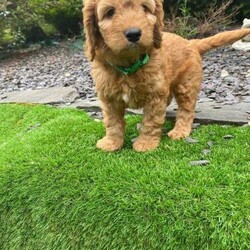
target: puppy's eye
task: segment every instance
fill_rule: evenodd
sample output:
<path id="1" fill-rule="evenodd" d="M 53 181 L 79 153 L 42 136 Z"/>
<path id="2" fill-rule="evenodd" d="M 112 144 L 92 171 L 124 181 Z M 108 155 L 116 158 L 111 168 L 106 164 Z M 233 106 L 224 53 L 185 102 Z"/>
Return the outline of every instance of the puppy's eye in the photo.
<path id="1" fill-rule="evenodd" d="M 109 19 L 113 17 L 115 13 L 115 9 L 114 8 L 110 8 L 109 11 L 108 9 L 104 16 L 105 18 L 109 18 Z"/>
<path id="2" fill-rule="evenodd" d="M 149 7 L 145 5 L 142 5 L 143 8 L 145 13 L 149 13 L 150 11 Z"/>

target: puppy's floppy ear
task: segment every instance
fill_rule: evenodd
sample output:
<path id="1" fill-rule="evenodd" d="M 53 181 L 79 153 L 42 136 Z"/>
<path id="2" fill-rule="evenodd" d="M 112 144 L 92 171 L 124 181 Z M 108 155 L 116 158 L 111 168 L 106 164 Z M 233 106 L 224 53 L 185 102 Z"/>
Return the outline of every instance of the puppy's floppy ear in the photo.
<path id="1" fill-rule="evenodd" d="M 154 13 L 157 18 L 157 20 L 154 29 L 154 47 L 156 48 L 160 48 L 161 46 L 162 36 L 162 32 L 164 25 L 163 21 L 164 15 L 163 7 L 162 2 L 162 0 L 155 0 L 156 6 L 155 13 Z"/>
<path id="2" fill-rule="evenodd" d="M 84 3 L 83 12 L 84 28 L 86 41 L 85 42 L 85 49 L 86 55 L 90 61 L 93 61 L 95 56 L 95 50 L 98 45 L 101 38 L 97 23 L 96 10 L 96 0 L 84 0 L 83 3 Z"/>

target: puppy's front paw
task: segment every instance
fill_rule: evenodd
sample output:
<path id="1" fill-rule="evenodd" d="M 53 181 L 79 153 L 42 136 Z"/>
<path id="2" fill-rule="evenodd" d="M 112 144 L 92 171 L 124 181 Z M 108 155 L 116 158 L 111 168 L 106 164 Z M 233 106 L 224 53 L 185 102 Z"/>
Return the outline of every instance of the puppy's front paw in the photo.
<path id="1" fill-rule="evenodd" d="M 101 139 L 97 142 L 96 147 L 102 150 L 107 151 L 111 151 L 109 152 L 116 151 L 122 148 L 123 144 L 123 139 L 113 138 L 111 138 L 105 137 Z"/>
<path id="2" fill-rule="evenodd" d="M 191 131 L 189 130 L 181 129 L 177 129 L 175 128 L 169 132 L 168 135 L 171 139 L 175 140 L 179 140 L 185 138 L 189 136 Z"/>
<path id="3" fill-rule="evenodd" d="M 160 140 L 159 138 L 151 137 L 141 137 L 139 136 L 136 140 L 133 145 L 134 150 L 138 152 L 142 152 L 151 151 L 157 148 L 159 144 Z"/>

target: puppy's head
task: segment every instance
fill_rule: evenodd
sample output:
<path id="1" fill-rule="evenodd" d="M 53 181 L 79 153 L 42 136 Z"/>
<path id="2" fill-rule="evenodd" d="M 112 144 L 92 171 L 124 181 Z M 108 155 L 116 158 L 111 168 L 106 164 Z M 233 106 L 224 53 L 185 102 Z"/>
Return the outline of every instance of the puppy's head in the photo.
<path id="1" fill-rule="evenodd" d="M 113 52 L 113 54 L 118 55 L 122 54 L 127 55 L 130 53 L 145 53 L 150 48 L 159 48 L 161 44 L 161 32 L 163 28 L 163 17 L 162 0 L 85 0 L 83 9 L 85 33 L 86 35 L 86 54 L 91 61 L 95 58 L 95 49 L 103 49 L 107 48 Z"/>

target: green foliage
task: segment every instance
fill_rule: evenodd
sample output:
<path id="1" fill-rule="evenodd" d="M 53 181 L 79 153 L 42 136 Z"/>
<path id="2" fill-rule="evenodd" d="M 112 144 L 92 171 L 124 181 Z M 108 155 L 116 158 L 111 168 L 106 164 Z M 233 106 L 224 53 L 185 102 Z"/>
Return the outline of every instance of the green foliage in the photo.
<path id="1" fill-rule="evenodd" d="M 38 8 L 38 11 L 40 15 L 44 16 L 46 22 L 53 24 L 56 28 L 62 35 L 73 34 L 78 34 L 80 31 L 82 20 L 82 15 L 81 11 L 82 7 L 82 0 L 58 0 L 53 2 L 53 4 L 48 5 L 47 6 L 43 0 L 32 0 L 32 1 L 34 8 Z"/>
<path id="2" fill-rule="evenodd" d="M 249 223 L 249 186 L 250 148 L 249 139 L 250 127 L 223 127 L 216 125 L 199 127 L 191 136 L 199 140 L 197 144 L 189 144 L 184 141 L 172 141 L 163 135 L 160 147 L 152 152 L 141 154 L 133 151 L 131 140 L 137 136 L 136 124 L 142 119 L 138 116 L 128 116 L 125 146 L 120 152 L 112 153 L 101 152 L 95 148 L 95 142 L 105 134 L 103 124 L 94 121 L 81 111 L 69 109 L 58 109 L 42 106 L 14 105 L 0 105 L 0 248 L 13 250 L 28 249 L 60 250 L 71 249 L 97 250 L 110 249 L 138 250 L 169 249 L 207 249 L 226 250 L 233 249 L 242 250 L 249 249 L 250 240 Z M 211 160 L 209 165 L 201 167 L 190 166 L 189 162 L 203 158 Z M 201 153 L 209 140 L 214 142 L 210 155 L 205 156 Z M 235 137 L 231 140 L 222 139 L 228 133 Z M 167 129 L 171 129 L 172 125 L 168 122 Z"/>
<path id="3" fill-rule="evenodd" d="M 56 35 L 64 36 L 81 33 L 82 21 L 82 0 L 1 0 L 0 5 L 0 47 L 16 47 L 21 46 L 26 43 L 40 41 Z M 196 16 L 196 14 L 205 10 L 214 1 L 206 0 L 170 0 L 168 1 L 164 1 L 164 7 L 166 14 L 166 18 L 172 15 L 178 16 L 177 23 L 179 29 L 178 33 L 183 36 L 188 37 L 193 37 L 197 32 L 194 28 L 195 24 L 190 23 L 190 17 Z M 241 8 L 237 19 L 242 20 L 244 16 L 250 18 L 250 0 L 234 0 L 232 6 L 240 6 Z M 214 0 L 219 7 L 223 0 Z"/>
<path id="4" fill-rule="evenodd" d="M 219 6 L 222 4 L 223 0 L 212 0 L 214 1 L 208 0 L 187 0 L 187 5 L 190 9 L 192 15 L 199 12 L 203 12 L 206 9 L 211 5 L 211 2 L 215 2 L 216 5 Z M 250 1 L 248 0 L 233 0 L 232 8 L 235 7 L 240 7 L 240 12 L 237 19 L 241 21 L 244 18 L 250 18 Z M 180 10 L 184 0 L 171 0 L 167 1 L 164 1 L 164 8 L 166 12 L 166 13 L 177 12 Z"/>
<path id="5" fill-rule="evenodd" d="M 34 42 L 45 39 L 52 35 L 58 34 L 60 35 L 79 34 L 81 29 L 82 17 L 81 11 L 82 5 L 82 0 L 73 0 L 69 1 L 63 0 L 56 0 L 52 1 L 48 0 L 10 0 L 12 1 L 4 0 L 0 7 L 0 46 L 17 47 L 28 42 Z"/>
<path id="6" fill-rule="evenodd" d="M 176 33 L 183 37 L 187 38 L 194 37 L 197 33 L 197 31 L 193 25 L 193 24 L 190 23 L 190 19 L 192 18 L 191 9 L 192 8 L 188 7 L 188 0 L 185 0 L 181 1 L 179 9 L 181 13 L 181 17 L 178 17 L 176 21 L 177 21 L 178 29 Z"/>
<path id="7" fill-rule="evenodd" d="M 209 2 L 207 5 L 207 1 L 198 1 L 196 4 L 196 1 L 184 0 L 179 0 L 176 6 L 173 8 L 170 7 L 170 16 L 166 15 L 165 25 L 166 31 L 176 33 L 188 39 L 193 38 L 202 37 L 214 34 L 214 32 L 218 32 L 218 27 L 225 27 L 233 23 L 233 21 L 238 12 L 239 12 L 240 6 L 232 8 L 234 0 L 223 0 L 218 4 L 219 1 L 214 0 Z M 193 11 L 197 8 L 203 8 L 203 11 Z"/>
<path id="8" fill-rule="evenodd" d="M 240 14 L 241 12 L 241 17 L 249 18 L 250 20 L 250 1 L 248 0 L 242 0 L 244 1 L 240 0 L 237 0 L 238 4 L 241 5 L 241 10 Z"/>
<path id="9" fill-rule="evenodd" d="M 6 37 L 1 37 L 4 39 L 1 41 L 2 45 L 8 45 L 16 47 L 26 42 L 26 38 L 27 38 L 29 33 L 37 27 L 40 27 L 40 23 L 43 21 L 41 16 L 38 15 L 34 10 L 30 9 L 29 1 L 25 0 L 13 0 L 12 2 L 6 1 L 2 7 L 0 11 L 1 11 L 1 18 L 0 27 L 3 33 L 8 33 L 9 35 L 6 40 Z"/>

